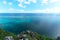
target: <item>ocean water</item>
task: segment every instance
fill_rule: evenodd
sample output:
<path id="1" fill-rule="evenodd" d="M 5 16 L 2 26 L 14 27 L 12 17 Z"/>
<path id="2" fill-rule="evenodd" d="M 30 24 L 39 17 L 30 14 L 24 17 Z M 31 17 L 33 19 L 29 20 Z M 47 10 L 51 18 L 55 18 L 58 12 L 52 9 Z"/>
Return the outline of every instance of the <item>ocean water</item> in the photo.
<path id="1" fill-rule="evenodd" d="M 28 14 L 24 13 L 26 14 L 22 13 L 17 14 L 19 13 L 2 13 L 4 14 L 0 14 L 0 28 L 1 28 L 7 31 L 12 32 L 16 34 L 20 33 L 21 31 L 30 30 L 38 33 L 42 35 L 45 35 L 51 37 L 55 37 L 60 36 L 60 15 L 54 14 L 36 14 L 30 13 Z"/>

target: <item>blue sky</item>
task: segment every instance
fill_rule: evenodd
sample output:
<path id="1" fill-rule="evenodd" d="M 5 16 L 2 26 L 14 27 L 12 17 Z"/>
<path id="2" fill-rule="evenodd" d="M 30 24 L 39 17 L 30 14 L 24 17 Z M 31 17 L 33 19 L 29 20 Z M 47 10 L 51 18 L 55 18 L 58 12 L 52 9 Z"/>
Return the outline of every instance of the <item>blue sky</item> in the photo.
<path id="1" fill-rule="evenodd" d="M 0 0 L 0 13 L 60 13 L 60 0 Z"/>

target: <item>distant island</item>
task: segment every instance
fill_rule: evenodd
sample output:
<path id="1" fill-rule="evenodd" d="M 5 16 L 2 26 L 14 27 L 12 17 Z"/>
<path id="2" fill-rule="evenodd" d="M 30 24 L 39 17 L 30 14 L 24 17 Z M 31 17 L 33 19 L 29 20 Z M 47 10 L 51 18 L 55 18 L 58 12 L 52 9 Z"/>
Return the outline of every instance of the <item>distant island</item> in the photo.
<path id="1" fill-rule="evenodd" d="M 50 38 L 46 36 L 38 34 L 37 32 L 33 32 L 29 30 L 23 31 L 19 34 L 15 35 L 16 34 L 6 31 L 5 31 L 2 29 L 0 29 L 0 40 L 55 40 L 57 39 Z"/>

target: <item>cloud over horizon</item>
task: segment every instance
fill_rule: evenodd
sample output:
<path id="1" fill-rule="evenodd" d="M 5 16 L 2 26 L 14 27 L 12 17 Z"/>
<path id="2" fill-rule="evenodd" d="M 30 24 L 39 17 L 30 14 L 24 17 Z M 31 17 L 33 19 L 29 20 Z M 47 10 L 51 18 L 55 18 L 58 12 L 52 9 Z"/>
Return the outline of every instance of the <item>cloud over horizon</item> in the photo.
<path id="1" fill-rule="evenodd" d="M 60 0 L 11 0 L 13 1 L 7 0 L 2 0 L 0 3 L 1 3 L 0 6 L 1 6 L 0 9 L 1 10 L 0 13 L 22 13 L 20 12 L 25 13 L 60 13 L 60 3 L 59 5 L 60 1 Z M 22 10 L 23 11 L 18 11 L 18 10 Z M 4 12 L 4 10 L 5 10 L 5 11 Z"/>

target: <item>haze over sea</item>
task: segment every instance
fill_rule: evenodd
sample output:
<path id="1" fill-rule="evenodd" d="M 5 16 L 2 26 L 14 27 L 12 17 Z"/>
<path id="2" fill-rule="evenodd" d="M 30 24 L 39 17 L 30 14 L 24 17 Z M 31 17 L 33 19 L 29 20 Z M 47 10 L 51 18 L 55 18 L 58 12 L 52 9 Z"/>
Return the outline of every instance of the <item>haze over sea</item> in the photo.
<path id="1" fill-rule="evenodd" d="M 60 14 L 44 14 L 40 13 L 42 14 L 29 13 L 0 13 L 0 28 L 4 29 L 4 30 L 12 32 L 16 34 L 20 33 L 22 31 L 27 30 L 31 30 L 43 35 L 50 36 L 48 37 L 53 37 L 60 36 Z"/>

